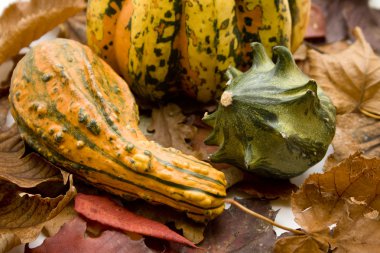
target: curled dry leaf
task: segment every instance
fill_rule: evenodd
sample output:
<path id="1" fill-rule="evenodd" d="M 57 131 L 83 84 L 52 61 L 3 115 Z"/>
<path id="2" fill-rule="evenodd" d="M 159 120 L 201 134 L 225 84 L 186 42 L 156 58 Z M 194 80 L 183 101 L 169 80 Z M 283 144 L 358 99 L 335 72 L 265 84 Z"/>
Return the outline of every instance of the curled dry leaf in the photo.
<path id="1" fill-rule="evenodd" d="M 193 155 L 193 150 L 190 144 L 187 142 L 193 138 L 197 130 L 194 126 L 189 125 L 185 123 L 186 117 L 182 114 L 181 109 L 178 105 L 174 104 L 169 104 L 158 109 L 152 109 L 152 121 L 150 126 L 148 129 L 149 132 L 155 132 L 152 136 L 147 137 L 151 139 L 166 147 L 173 147 L 177 149 L 182 151 L 183 153 Z"/>
<path id="2" fill-rule="evenodd" d="M 45 160 L 36 153 L 30 153 L 25 156 L 25 147 L 17 128 L 18 127 L 14 124 L 9 128 L 5 127 L 5 123 L 9 108 L 9 104 L 6 98 L 2 98 L 0 101 L 0 180 L 4 180 L 15 184 L 20 187 L 27 188 L 34 187 L 44 182 L 52 181 L 53 182 L 58 182 L 63 180 L 59 169 Z M 63 183 L 67 184 L 67 175 Z"/>
<path id="3" fill-rule="evenodd" d="M 148 253 L 153 252 L 145 244 L 143 239 L 133 240 L 123 233 L 116 231 L 105 230 L 99 237 L 91 237 L 86 234 L 86 222 L 78 217 L 64 225 L 60 231 L 53 237 L 45 239 L 42 245 L 33 249 L 26 248 L 26 253 L 43 253 L 52 252 L 59 253 L 63 252 L 79 253 L 107 252 L 118 253 L 130 252 L 137 253 Z"/>
<path id="4" fill-rule="evenodd" d="M 329 248 L 335 252 L 377 252 L 380 246 L 380 218 L 379 214 L 380 210 L 380 193 L 379 189 L 380 181 L 380 158 L 375 158 L 369 159 L 357 153 L 345 160 L 335 167 L 323 174 L 314 174 L 307 178 L 299 191 L 292 196 L 292 207 L 296 222 L 306 231 L 308 236 L 322 245 L 324 249 Z M 307 252 L 299 250 L 297 251 L 283 251 L 281 250 L 293 244 L 298 240 L 300 241 L 299 249 L 304 243 L 304 240 L 293 237 L 286 237 L 278 240 L 276 244 L 277 252 Z M 328 252 L 325 250 L 318 252 Z"/>
<path id="5" fill-rule="evenodd" d="M 380 157 L 380 121 L 376 119 L 371 118 L 359 113 L 347 113 L 349 114 L 337 115 L 336 124 L 336 132 L 332 144 L 335 152 L 329 156 L 324 166 L 327 170 L 357 151 L 361 151 L 365 155 L 371 157 Z"/>
<path id="6" fill-rule="evenodd" d="M 68 0 L 62 1 L 40 0 L 32 0 L 27 3 L 24 2 L 14 3 L 4 10 L 3 14 L 0 18 L 0 29 L 1 33 L 0 38 L 0 63 L 17 54 L 20 49 L 29 45 L 33 41 L 37 39 L 67 19 L 85 8 L 86 4 L 84 0 Z"/>
<path id="7" fill-rule="evenodd" d="M 4 131 L 0 131 L 0 180 L 4 180 L 18 185 L 19 187 L 28 188 L 34 187 L 44 182 L 50 181 L 54 181 L 58 182 L 63 180 L 62 179 L 59 169 L 46 161 L 36 153 L 31 153 L 23 157 L 25 151 L 25 147 L 15 124 L 12 127 Z"/>
<path id="8" fill-rule="evenodd" d="M 366 41 L 360 29 L 356 28 L 353 33 L 357 39 L 355 43 L 345 50 L 336 54 L 321 54 L 313 50 L 309 50 L 310 68 L 310 76 L 314 78 L 332 100 L 337 109 L 337 114 L 342 114 L 352 112 L 359 110 L 365 114 L 376 118 L 380 118 L 380 58 L 375 54 L 370 46 Z"/>
<path id="9" fill-rule="evenodd" d="M 0 181 L 0 249 L 9 249 L 21 243 L 27 243 L 33 241 L 41 232 L 46 222 L 57 216 L 67 205 L 73 198 L 76 193 L 76 191 L 72 183 L 72 179 L 71 178 L 69 188 L 65 194 L 53 198 L 45 197 L 38 195 L 33 195 L 23 192 L 18 188 L 15 185 Z"/>

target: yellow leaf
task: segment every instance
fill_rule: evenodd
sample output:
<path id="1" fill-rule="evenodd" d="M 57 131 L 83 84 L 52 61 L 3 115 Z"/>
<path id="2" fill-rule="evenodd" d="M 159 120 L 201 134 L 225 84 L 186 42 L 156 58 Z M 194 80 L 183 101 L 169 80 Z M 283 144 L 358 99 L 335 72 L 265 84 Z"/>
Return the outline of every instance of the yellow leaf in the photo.
<path id="1" fill-rule="evenodd" d="M 47 0 L 31 0 L 29 3 L 21 2 L 10 5 L 4 12 L 0 19 L 0 63 L 17 54 L 20 49 L 29 45 L 33 41 L 37 39 L 64 21 L 78 12 L 84 9 L 86 5 L 84 0 L 61 0 L 57 1 Z"/>
<path id="2" fill-rule="evenodd" d="M 345 50 L 335 54 L 322 54 L 312 50 L 307 53 L 310 60 L 310 76 L 314 78 L 332 100 L 337 109 L 338 114 L 350 113 L 359 110 L 363 113 L 371 117 L 380 118 L 380 58 L 373 51 L 371 47 L 365 39 L 360 28 L 356 28 L 353 32 L 357 41 Z"/>

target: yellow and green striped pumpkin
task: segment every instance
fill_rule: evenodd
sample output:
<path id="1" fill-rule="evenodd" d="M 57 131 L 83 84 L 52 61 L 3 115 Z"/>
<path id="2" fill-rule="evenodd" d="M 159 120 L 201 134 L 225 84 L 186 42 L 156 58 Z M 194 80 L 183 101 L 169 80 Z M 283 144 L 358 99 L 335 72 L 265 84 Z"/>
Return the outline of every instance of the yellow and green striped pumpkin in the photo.
<path id="1" fill-rule="evenodd" d="M 89 0 L 87 16 L 87 33 L 89 46 L 125 78 L 135 95 L 155 102 L 166 96 L 170 96 L 179 91 L 184 91 L 190 96 L 202 102 L 207 102 L 218 97 L 225 87 L 224 74 L 230 65 L 244 70 L 252 63 L 250 42 L 257 41 L 263 43 L 268 53 L 271 53 L 271 47 L 278 45 L 283 45 L 295 50 L 302 41 L 308 19 L 308 14 L 310 7 L 310 0 L 186 0 Z"/>

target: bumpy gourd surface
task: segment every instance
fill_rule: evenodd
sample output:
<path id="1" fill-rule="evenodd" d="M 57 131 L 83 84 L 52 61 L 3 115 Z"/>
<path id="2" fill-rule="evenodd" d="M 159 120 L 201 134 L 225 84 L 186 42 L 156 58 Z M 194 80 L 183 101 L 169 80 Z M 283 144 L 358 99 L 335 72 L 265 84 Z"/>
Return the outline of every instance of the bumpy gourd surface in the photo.
<path id="1" fill-rule="evenodd" d="M 88 48 L 74 41 L 59 39 L 42 43 L 32 49 L 18 64 L 13 75 L 10 96 L 12 114 L 18 124 L 22 136 L 27 143 L 49 160 L 99 187 L 121 196 L 134 196 L 155 202 L 163 203 L 187 212 L 189 216 L 197 220 L 211 219 L 223 211 L 226 181 L 223 174 L 209 165 L 191 156 L 187 156 L 176 150 L 164 148 L 153 142 L 149 142 L 140 131 L 138 127 L 138 110 L 127 84 L 106 64 Z"/>
<path id="2" fill-rule="evenodd" d="M 335 109 L 328 97 L 324 95 L 316 83 L 298 69 L 288 49 L 280 46 L 274 48 L 274 53 L 277 58 L 277 62 L 275 66 L 265 53 L 263 46 L 258 43 L 253 43 L 254 55 L 254 60 L 252 68 L 244 73 L 232 68 L 226 73 L 230 76 L 229 85 L 222 95 L 217 111 L 204 117 L 205 121 L 214 128 L 206 143 L 210 145 L 220 145 L 219 150 L 211 156 L 211 160 L 217 162 L 229 162 L 247 170 L 269 176 L 290 177 L 300 174 L 323 158 L 335 132 Z"/>
<path id="3" fill-rule="evenodd" d="M 185 0 L 162 1 L 152 0 L 90 0 L 87 15 L 87 30 L 88 44 L 114 67 L 120 71 L 137 96 L 154 101 L 158 101 L 165 96 L 171 96 L 179 91 L 184 91 L 190 96 L 202 102 L 207 102 L 219 96 L 225 88 L 223 76 L 229 65 L 244 69 L 252 62 L 250 42 L 255 41 L 261 41 L 270 54 L 272 46 L 283 45 L 296 49 L 302 41 L 306 28 L 308 17 L 307 13 L 310 8 L 310 0 L 269 0 L 265 1 L 259 0 Z M 305 12 L 305 15 L 298 15 Z"/>

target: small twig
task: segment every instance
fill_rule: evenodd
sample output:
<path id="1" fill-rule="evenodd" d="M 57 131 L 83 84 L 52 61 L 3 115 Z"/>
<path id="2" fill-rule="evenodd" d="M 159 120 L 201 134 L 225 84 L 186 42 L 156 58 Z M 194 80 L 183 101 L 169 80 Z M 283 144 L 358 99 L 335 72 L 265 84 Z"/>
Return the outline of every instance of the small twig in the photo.
<path id="1" fill-rule="evenodd" d="M 233 199 L 228 198 L 224 200 L 226 201 L 224 202 L 229 203 L 235 206 L 254 217 L 255 217 L 264 221 L 272 225 L 277 227 L 288 231 L 298 235 L 304 235 L 306 234 L 302 231 L 290 228 L 277 223 L 270 219 L 264 216 L 249 209 L 242 205 L 238 202 Z"/>
<path id="2" fill-rule="evenodd" d="M 324 52 L 324 51 L 320 49 L 312 43 L 305 41 L 304 40 L 304 44 L 308 47 L 322 54 L 326 54 L 326 52 Z"/>

